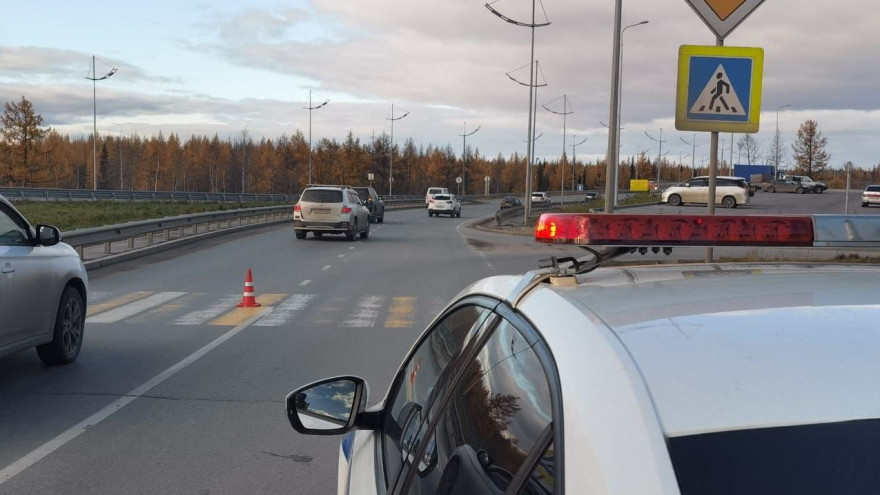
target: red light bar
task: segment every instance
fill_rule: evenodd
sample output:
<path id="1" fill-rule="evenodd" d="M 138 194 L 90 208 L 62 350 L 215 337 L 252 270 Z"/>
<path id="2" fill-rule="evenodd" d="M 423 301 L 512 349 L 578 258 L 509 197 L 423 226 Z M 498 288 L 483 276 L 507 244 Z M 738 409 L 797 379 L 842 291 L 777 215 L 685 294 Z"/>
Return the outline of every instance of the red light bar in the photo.
<path id="1" fill-rule="evenodd" d="M 541 215 L 535 229 L 535 239 L 539 242 L 590 245 L 625 246 L 813 246 L 813 219 L 809 216 L 721 216 L 675 215 L 601 214 L 577 214 L 547 213 Z"/>

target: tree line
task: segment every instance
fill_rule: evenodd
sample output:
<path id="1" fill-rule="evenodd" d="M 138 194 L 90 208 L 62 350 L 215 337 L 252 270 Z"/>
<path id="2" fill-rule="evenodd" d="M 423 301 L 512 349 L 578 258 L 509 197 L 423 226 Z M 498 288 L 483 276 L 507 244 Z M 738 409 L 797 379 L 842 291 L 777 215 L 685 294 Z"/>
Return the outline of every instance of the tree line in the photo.
<path id="1" fill-rule="evenodd" d="M 220 192 L 296 194 L 306 187 L 310 176 L 313 183 L 362 185 L 370 183 L 382 194 L 387 194 L 392 171 L 394 179 L 390 190 L 395 194 L 419 195 L 432 186 L 442 186 L 458 192 L 456 180 L 464 172 L 464 194 L 484 194 L 484 177 L 490 177 L 489 193 L 524 192 L 526 159 L 517 153 L 492 157 L 481 155 L 479 149 L 467 148 L 462 158 L 450 145 L 416 145 L 411 138 L 393 145 L 385 132 L 364 141 L 349 133 L 343 141 L 322 138 L 312 148 L 310 158 L 308 141 L 300 130 L 273 139 L 252 137 L 246 129 L 231 137 L 193 135 L 185 139 L 174 133 L 145 137 L 134 134 L 123 136 L 99 136 L 97 141 L 98 159 L 94 160 L 92 136 L 70 137 L 43 126 L 43 120 L 26 97 L 17 102 L 6 102 L 0 121 L 0 186 L 90 189 L 95 184 L 100 189 L 152 191 Z M 559 160 L 538 160 L 533 167 L 534 190 L 555 190 L 564 189 L 604 190 L 606 165 L 602 162 L 571 161 L 564 154 Z M 646 150 L 620 164 L 619 187 L 628 188 L 630 178 L 656 179 L 659 170 L 661 182 L 673 182 L 708 173 L 705 166 L 692 168 L 663 159 L 652 162 Z M 793 147 L 800 172 L 828 181 L 822 174 L 834 175 L 840 172 L 827 168 L 828 157 L 824 150 L 825 142 L 813 121 L 807 121 L 808 145 L 806 149 L 807 162 L 797 158 L 800 140 Z M 855 173 L 873 181 L 879 181 L 877 166 L 867 171 L 857 169 Z M 752 135 L 744 135 L 745 146 L 755 146 Z"/>

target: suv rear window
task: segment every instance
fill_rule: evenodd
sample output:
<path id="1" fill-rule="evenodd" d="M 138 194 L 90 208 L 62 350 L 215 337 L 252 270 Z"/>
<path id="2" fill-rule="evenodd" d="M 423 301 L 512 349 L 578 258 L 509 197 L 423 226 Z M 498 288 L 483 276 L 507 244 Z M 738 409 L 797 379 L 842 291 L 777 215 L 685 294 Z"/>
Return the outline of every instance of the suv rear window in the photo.
<path id="1" fill-rule="evenodd" d="M 438 200 L 449 200 L 451 199 L 450 196 L 446 195 L 445 195 L 438 194 L 434 195 L 433 199 Z"/>
<path id="2" fill-rule="evenodd" d="M 369 192 L 367 188 L 354 188 L 354 190 L 361 198 L 364 201 L 370 198 L 370 196 Z"/>
<path id="3" fill-rule="evenodd" d="M 327 190 L 311 189 L 303 192 L 300 201 L 304 202 L 321 203 L 342 203 L 343 201 L 342 191 L 338 190 Z"/>

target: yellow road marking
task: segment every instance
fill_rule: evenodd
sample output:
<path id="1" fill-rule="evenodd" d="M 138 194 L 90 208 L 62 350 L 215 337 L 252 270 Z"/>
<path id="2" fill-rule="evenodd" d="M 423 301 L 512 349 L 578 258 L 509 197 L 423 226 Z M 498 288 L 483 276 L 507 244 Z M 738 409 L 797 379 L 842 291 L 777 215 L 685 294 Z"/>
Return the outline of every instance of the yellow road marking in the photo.
<path id="1" fill-rule="evenodd" d="M 384 325 L 387 328 L 407 328 L 412 326 L 414 322 L 411 318 L 415 311 L 414 301 L 416 297 L 401 296 L 391 298 L 393 299 L 389 310 L 389 314 Z"/>
<path id="2" fill-rule="evenodd" d="M 263 294 L 256 297 L 257 302 L 261 304 L 261 307 L 247 308 L 241 308 L 237 307 L 231 311 L 216 319 L 210 322 L 211 325 L 228 326 L 237 326 L 255 316 L 264 312 L 274 304 L 286 298 L 289 294 Z"/>
<path id="3" fill-rule="evenodd" d="M 124 295 L 99 304 L 95 304 L 90 306 L 87 311 L 87 316 L 92 316 L 138 300 L 143 299 L 155 293 L 152 292 L 140 291 Z"/>

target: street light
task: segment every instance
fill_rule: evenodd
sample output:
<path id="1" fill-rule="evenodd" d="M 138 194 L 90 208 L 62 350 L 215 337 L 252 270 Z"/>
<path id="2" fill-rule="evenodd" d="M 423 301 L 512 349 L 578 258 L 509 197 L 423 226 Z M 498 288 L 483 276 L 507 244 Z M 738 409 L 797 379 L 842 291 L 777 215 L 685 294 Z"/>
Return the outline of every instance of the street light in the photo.
<path id="1" fill-rule="evenodd" d="M 309 102 L 308 106 L 303 108 L 309 110 L 309 160 L 308 164 L 309 168 L 308 180 L 308 184 L 312 184 L 312 111 L 323 107 L 324 106 L 329 103 L 329 99 L 327 99 L 322 103 L 316 106 L 312 106 L 312 93 L 310 89 L 309 94 Z"/>
<path id="2" fill-rule="evenodd" d="M 774 148 L 774 180 L 778 174 L 779 159 L 781 150 L 779 149 L 781 144 L 779 141 L 780 137 L 778 120 L 779 121 L 779 110 L 792 106 L 788 104 L 780 106 L 776 108 L 776 127 L 774 139 L 775 139 Z"/>
<path id="3" fill-rule="evenodd" d="M 467 154 L 466 151 L 466 137 L 470 136 L 474 134 L 480 130 L 481 126 L 478 126 L 476 129 L 469 133 L 467 133 L 466 128 L 466 122 L 464 122 L 463 127 L 463 134 L 460 136 L 463 137 L 463 154 L 462 161 L 463 159 L 462 168 L 462 187 L 466 194 L 466 174 L 465 176 Z"/>
<path id="4" fill-rule="evenodd" d="M 587 141 L 588 137 L 583 138 L 580 142 L 576 142 L 576 137 L 573 133 L 572 138 L 572 156 L 573 154 L 572 163 L 572 192 L 576 191 L 575 190 L 575 183 L 574 185 L 575 178 L 575 174 L 574 167 L 576 163 L 576 148 Z M 586 185 L 584 182 L 584 190 Z"/>
<path id="5" fill-rule="evenodd" d="M 681 140 L 684 144 L 692 146 L 692 152 L 691 156 L 692 160 L 692 174 L 691 178 L 695 177 L 695 149 L 698 145 L 696 144 L 695 133 L 693 135 L 693 143 L 688 143 L 684 138 L 680 137 Z"/>
<path id="6" fill-rule="evenodd" d="M 645 130 L 644 132 L 646 136 L 655 141 L 659 143 L 658 155 L 657 168 L 657 182 L 656 186 L 659 190 L 661 180 L 660 171 L 662 155 L 662 144 L 668 140 L 662 140 L 662 128 L 660 128 L 659 138 L 655 138 L 649 134 Z"/>
<path id="7" fill-rule="evenodd" d="M 391 121 L 391 147 L 389 155 L 389 196 L 393 195 L 392 194 L 393 174 L 393 164 L 394 142 L 394 123 L 396 120 L 400 120 L 406 117 L 410 113 L 407 111 L 401 116 L 397 118 L 394 117 L 394 105 L 392 102 L 391 118 L 387 119 Z"/>
<path id="8" fill-rule="evenodd" d="M 564 196 L 565 188 L 564 190 L 565 167 L 565 149 L 566 127 L 566 116 L 573 113 L 569 108 L 566 93 L 563 96 L 563 107 L 560 113 L 549 108 L 546 104 L 541 106 L 546 110 L 552 113 L 563 116 L 563 132 L 562 155 L 560 161 L 562 169 L 560 174 L 561 184 L 561 201 L 564 205 Z M 560 98 L 556 98 L 555 102 Z"/>
<path id="9" fill-rule="evenodd" d="M 625 26 L 621 31 L 620 38 L 620 47 L 619 64 L 620 62 L 618 81 L 619 86 L 618 93 L 618 97 L 617 112 L 618 116 L 617 135 L 618 149 L 620 148 L 621 142 L 620 133 L 623 128 L 621 127 L 622 121 L 622 106 L 623 76 L 623 37 L 626 30 L 630 28 L 648 24 L 649 20 L 643 20 L 643 21 Z M 618 202 L 618 188 L 617 186 L 619 167 L 615 167 L 614 176 L 614 192 L 613 205 L 617 206 Z M 619 160 L 619 153 L 618 155 L 618 162 Z"/>
<path id="10" fill-rule="evenodd" d="M 97 191 L 97 151 L 96 146 L 97 140 L 96 117 L 96 81 L 107 79 L 116 73 L 118 69 L 112 66 L 110 71 L 101 77 L 96 77 L 96 58 L 93 54 L 90 76 L 86 76 L 86 79 L 93 81 L 93 189 Z"/>

